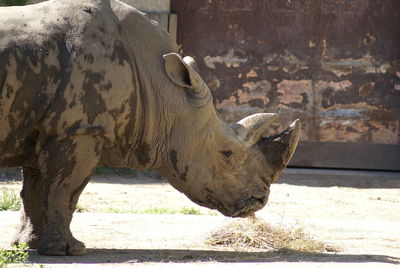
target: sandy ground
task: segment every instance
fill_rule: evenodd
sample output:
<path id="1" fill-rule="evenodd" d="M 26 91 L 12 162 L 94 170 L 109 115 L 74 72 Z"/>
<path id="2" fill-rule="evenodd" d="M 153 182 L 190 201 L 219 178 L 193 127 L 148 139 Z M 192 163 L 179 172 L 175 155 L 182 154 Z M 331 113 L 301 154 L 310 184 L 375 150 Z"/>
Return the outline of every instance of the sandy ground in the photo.
<path id="1" fill-rule="evenodd" d="M 47 267 L 97 267 L 101 266 L 120 267 L 142 266 L 146 267 L 170 265 L 187 267 L 194 266 L 220 267 L 224 266 L 295 267 L 394 267 L 400 264 L 400 173 L 394 173 L 335 171 L 324 171 L 289 169 L 283 175 L 279 184 L 273 185 L 269 204 L 256 215 L 275 225 L 300 226 L 315 238 L 339 249 L 338 253 L 264 252 L 236 252 L 232 249 L 219 247 L 209 247 L 204 241 L 208 234 L 232 220 L 219 215 L 207 209 L 198 207 L 168 184 L 158 180 L 143 178 L 135 179 L 108 175 L 94 177 L 85 190 L 79 202 L 79 206 L 84 212 L 75 214 L 72 224 L 72 229 L 76 237 L 85 242 L 89 250 L 88 255 L 80 257 L 59 257 L 39 256 L 33 251 L 30 255 L 31 266 L 38 267 L 39 263 Z M 0 212 L 0 247 L 7 247 L 20 218 L 18 212 Z M 203 215 L 154 214 L 110 213 L 110 211 L 127 212 L 133 210 L 145 210 L 150 208 L 165 208 L 179 210 L 183 208 L 197 208 Z M 4 173 L 0 177 L 0 187 L 19 189 L 21 185 L 20 181 L 10 183 L 8 179 L 15 175 Z"/>

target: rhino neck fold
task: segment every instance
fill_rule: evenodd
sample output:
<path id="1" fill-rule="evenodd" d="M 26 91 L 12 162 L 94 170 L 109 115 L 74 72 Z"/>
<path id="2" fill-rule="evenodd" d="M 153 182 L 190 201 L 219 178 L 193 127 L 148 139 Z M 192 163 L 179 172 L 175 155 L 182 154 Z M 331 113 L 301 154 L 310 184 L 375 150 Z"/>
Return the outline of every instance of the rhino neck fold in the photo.
<path id="1" fill-rule="evenodd" d="M 140 60 L 130 54 L 129 61 L 129 66 L 131 70 L 132 78 L 130 87 L 131 91 L 127 106 L 128 110 L 125 117 L 120 119 L 121 123 L 115 130 L 115 140 L 104 150 L 102 158 L 102 165 L 109 166 L 134 168 L 135 169 L 150 169 L 159 166 L 159 152 L 163 146 L 162 140 L 167 132 L 169 122 L 164 117 L 164 106 L 158 92 L 159 90 L 151 80 L 152 74 L 145 69 L 147 67 L 140 65 Z M 130 53 L 134 53 L 133 48 Z"/>
<path id="2" fill-rule="evenodd" d="M 136 114 L 132 129 L 127 129 L 127 133 L 132 133 L 128 140 L 130 150 L 128 156 L 127 162 L 128 167 L 139 169 L 150 169 L 155 168 L 160 165 L 158 156 L 164 144 L 162 141 L 166 138 L 169 121 L 165 117 L 164 107 L 160 93 L 160 89 L 152 79 L 154 75 L 134 58 L 132 60 L 132 69 L 134 76 L 134 84 L 136 91 L 135 103 L 131 105 L 132 114 Z"/>

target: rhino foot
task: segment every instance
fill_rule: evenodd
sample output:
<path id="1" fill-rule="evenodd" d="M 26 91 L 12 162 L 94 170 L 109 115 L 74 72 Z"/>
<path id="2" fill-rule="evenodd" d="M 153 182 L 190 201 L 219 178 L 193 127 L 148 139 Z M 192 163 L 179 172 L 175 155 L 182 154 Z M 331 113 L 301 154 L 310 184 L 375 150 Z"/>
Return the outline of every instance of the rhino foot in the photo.
<path id="1" fill-rule="evenodd" d="M 22 207 L 20 213 L 20 223 L 18 229 L 13 238 L 11 243 L 14 245 L 18 245 L 24 243 L 31 249 L 36 249 L 43 234 L 45 228 L 44 225 L 44 220 L 42 203 L 43 189 L 43 181 L 41 175 L 40 170 L 28 167 L 22 166 L 21 170 L 21 174 L 23 178 L 23 186 L 20 195 L 22 199 Z"/>
<path id="2" fill-rule="evenodd" d="M 51 255 L 62 256 L 66 255 L 77 256 L 85 255 L 86 253 L 86 248 L 84 244 L 76 239 L 72 237 L 73 238 L 66 240 L 68 241 L 63 240 L 59 240 L 49 239 L 43 238 L 40 242 L 37 252 L 41 255 Z"/>

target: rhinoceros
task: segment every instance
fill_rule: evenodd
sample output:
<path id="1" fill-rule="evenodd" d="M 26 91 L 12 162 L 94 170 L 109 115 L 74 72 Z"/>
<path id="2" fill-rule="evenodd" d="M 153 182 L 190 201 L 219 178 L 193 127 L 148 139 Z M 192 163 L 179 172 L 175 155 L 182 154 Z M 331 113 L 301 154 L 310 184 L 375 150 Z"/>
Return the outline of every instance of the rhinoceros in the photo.
<path id="1" fill-rule="evenodd" d="M 251 115 L 231 125 L 219 119 L 214 108 L 211 92 L 199 74 L 195 60 L 190 57 L 182 57 L 174 40 L 143 13 L 117 0 L 52 0 L 43 3 L 22 7 L 2 7 L 0 11 L 0 168 L 21 166 L 23 176 L 21 222 L 13 241 L 14 245 L 24 242 L 40 254 L 51 255 L 82 255 L 86 253 L 85 245 L 73 237 L 69 226 L 79 197 L 97 166 L 127 167 L 140 170 L 153 169 L 167 179 L 171 185 L 199 205 L 218 210 L 225 216 L 244 217 L 262 208 L 267 202 L 271 184 L 275 181 L 294 153 L 300 133 L 300 123 L 297 119 L 282 133 L 268 137 L 263 136 L 271 122 L 278 116 L 273 113 L 260 113 Z"/>

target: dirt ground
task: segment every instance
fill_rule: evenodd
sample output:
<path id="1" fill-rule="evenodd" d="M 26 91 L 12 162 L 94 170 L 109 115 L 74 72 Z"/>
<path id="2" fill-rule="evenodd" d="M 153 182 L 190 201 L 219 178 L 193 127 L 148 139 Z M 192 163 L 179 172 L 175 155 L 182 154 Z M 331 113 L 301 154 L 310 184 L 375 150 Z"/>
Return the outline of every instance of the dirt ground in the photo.
<path id="1" fill-rule="evenodd" d="M 272 186 L 269 204 L 256 215 L 275 225 L 282 225 L 288 228 L 302 226 L 307 233 L 339 250 L 339 252 L 305 253 L 293 251 L 279 252 L 238 252 L 228 248 L 208 246 L 205 241 L 208 234 L 232 220 L 212 211 L 194 204 L 168 184 L 156 179 L 141 177 L 135 179 L 113 175 L 94 176 L 79 200 L 79 209 L 84 212 L 75 214 L 71 227 L 76 237 L 85 242 L 88 249 L 88 255 L 79 257 L 59 257 L 39 256 L 33 250 L 30 254 L 30 262 L 34 268 L 41 264 L 45 267 L 97 267 L 101 266 L 120 267 L 142 266 L 146 267 L 170 265 L 189 267 L 194 266 L 221 267 L 227 265 L 231 266 L 308 267 L 334 267 L 338 266 L 353 267 L 393 267 L 400 264 L 400 173 L 308 170 L 296 169 L 287 169 L 278 184 Z M 0 247 L 7 247 L 16 228 L 19 218 L 18 212 L 0 211 Z M 16 174 L 4 172 L 0 175 L 0 188 L 20 189 L 21 181 L 9 182 L 10 177 L 17 178 Z M 157 214 L 137 214 L 137 212 L 155 209 L 168 213 L 192 208 L 203 215 Z"/>

